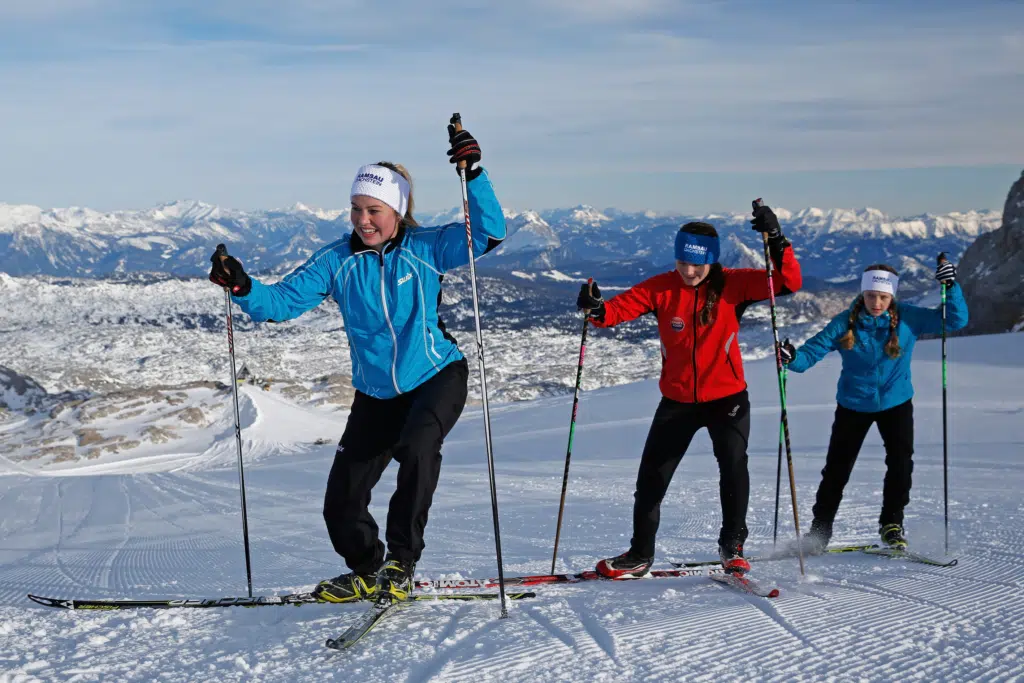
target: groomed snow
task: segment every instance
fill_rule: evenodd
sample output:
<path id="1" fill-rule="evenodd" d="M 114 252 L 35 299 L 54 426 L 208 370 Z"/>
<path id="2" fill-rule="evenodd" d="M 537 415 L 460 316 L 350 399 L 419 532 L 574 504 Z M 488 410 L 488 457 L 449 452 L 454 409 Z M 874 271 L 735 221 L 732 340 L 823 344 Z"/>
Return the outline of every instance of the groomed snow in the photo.
<path id="1" fill-rule="evenodd" d="M 24 598 L 28 592 L 61 597 L 213 597 L 246 594 L 237 477 L 230 436 L 187 464 L 160 455 L 119 463 L 96 475 L 31 474 L 0 461 L 0 652 L 1 681 L 472 681 L 971 680 L 1009 681 L 1024 676 L 1024 509 L 1019 501 L 1024 469 L 1024 365 L 1019 333 L 950 340 L 951 537 L 957 567 L 944 569 L 860 555 L 810 558 L 805 579 L 793 559 L 755 565 L 754 575 L 781 588 L 783 597 L 770 601 L 735 593 L 700 577 L 538 588 L 538 598 L 510 605 L 510 619 L 499 621 L 497 604 L 419 603 L 384 623 L 352 652 L 334 652 L 322 646 L 358 614 L 360 606 L 309 605 L 293 608 L 88 612 L 60 611 L 34 606 Z M 263 594 L 299 590 L 343 570 L 327 539 L 321 516 L 322 494 L 334 447 L 310 443 L 328 427 L 340 436 L 345 416 L 295 406 L 277 396 L 246 388 L 245 440 L 250 453 L 246 471 L 254 589 Z M 581 403 L 558 569 L 587 570 L 600 558 L 626 549 L 637 460 L 658 395 L 655 381 L 585 392 Z M 542 573 L 549 569 L 571 401 L 560 398 L 493 406 L 492 416 L 506 573 Z M 494 546 L 479 408 L 468 410 L 448 440 L 419 574 L 425 577 L 495 575 Z M 914 548 L 943 555 L 939 343 L 921 342 L 915 354 L 917 455 L 907 527 Z M 717 472 L 706 435 L 700 434 L 680 467 L 663 507 L 658 560 L 710 557 L 719 523 Z M 833 357 L 806 375 L 790 377 L 790 415 L 801 518 L 806 528 L 830 427 L 838 359 Z M 779 408 L 771 363 L 747 363 L 753 406 L 749 555 L 771 549 Z M 848 486 L 835 531 L 837 542 L 873 540 L 884 468 L 880 440 L 871 433 Z M 396 472 L 391 466 L 374 494 L 372 509 L 382 523 Z M 783 539 L 792 538 L 792 517 L 784 484 L 780 515 Z"/>

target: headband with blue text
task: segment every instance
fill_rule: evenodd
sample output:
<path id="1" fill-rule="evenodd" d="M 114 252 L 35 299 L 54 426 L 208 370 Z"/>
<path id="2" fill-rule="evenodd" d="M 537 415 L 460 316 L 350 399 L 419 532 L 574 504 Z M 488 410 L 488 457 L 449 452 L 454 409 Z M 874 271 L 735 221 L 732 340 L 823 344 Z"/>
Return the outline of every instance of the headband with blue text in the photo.
<path id="1" fill-rule="evenodd" d="M 717 263 L 720 252 L 720 245 L 718 237 L 694 234 L 681 231 L 676 234 L 675 247 L 675 260 L 688 264 L 701 265 Z"/>

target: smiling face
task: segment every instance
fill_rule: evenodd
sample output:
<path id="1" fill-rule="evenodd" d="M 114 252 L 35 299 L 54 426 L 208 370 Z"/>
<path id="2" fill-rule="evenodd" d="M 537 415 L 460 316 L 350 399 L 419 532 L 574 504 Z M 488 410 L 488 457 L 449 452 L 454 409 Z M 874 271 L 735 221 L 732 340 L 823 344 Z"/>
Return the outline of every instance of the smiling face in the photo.
<path id="1" fill-rule="evenodd" d="M 386 204 L 374 198 L 362 195 L 352 196 L 350 218 L 353 227 L 365 245 L 379 251 L 387 241 L 394 237 L 397 232 L 400 218 L 396 211 Z"/>
<path id="2" fill-rule="evenodd" d="M 707 276 L 711 268 L 711 264 L 706 264 L 698 265 L 686 263 L 676 260 L 676 268 L 686 285 L 694 287 L 700 284 Z"/>
<path id="3" fill-rule="evenodd" d="M 891 294 L 870 290 L 863 293 L 865 308 L 870 315 L 874 317 L 878 317 L 888 310 L 893 298 Z"/>

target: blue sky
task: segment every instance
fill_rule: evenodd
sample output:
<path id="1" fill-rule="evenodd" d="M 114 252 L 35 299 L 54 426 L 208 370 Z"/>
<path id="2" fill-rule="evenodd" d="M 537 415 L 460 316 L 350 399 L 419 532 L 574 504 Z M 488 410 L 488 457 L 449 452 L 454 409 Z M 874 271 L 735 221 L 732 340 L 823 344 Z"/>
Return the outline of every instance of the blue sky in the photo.
<path id="1" fill-rule="evenodd" d="M 519 209 L 588 205 L 694 213 L 745 210 L 752 195 L 786 208 L 873 206 L 898 215 L 1001 206 L 1024 162 L 1024 3 L 1014 1 L 936 2 L 881 1 L 805 2 L 622 0 L 476 0 L 367 2 L 363 0 L 15 0 L 0 7 L 0 202 L 137 209 L 173 199 L 193 198 L 238 208 L 274 208 L 298 203 L 344 208 L 352 175 L 360 164 L 385 159 L 402 162 L 413 172 L 419 208 L 445 209 L 459 203 L 458 185 L 445 157 L 445 123 L 455 110 L 481 142 L 487 166 L 506 206 Z"/>

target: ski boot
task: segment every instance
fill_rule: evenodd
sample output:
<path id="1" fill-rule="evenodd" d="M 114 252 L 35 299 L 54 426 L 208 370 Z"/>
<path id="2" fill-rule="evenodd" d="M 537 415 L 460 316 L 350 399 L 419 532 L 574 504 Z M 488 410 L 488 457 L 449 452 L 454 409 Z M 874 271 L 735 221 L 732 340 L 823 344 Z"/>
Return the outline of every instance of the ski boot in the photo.
<path id="1" fill-rule="evenodd" d="M 615 579 L 640 578 L 648 573 L 653 562 L 653 557 L 642 557 L 635 554 L 631 550 L 616 557 L 600 560 L 596 566 L 597 573 L 605 577 Z"/>
<path id="2" fill-rule="evenodd" d="M 377 575 L 376 594 L 377 599 L 387 598 L 397 602 L 408 600 L 414 588 L 413 578 L 415 570 L 415 562 L 402 562 L 389 555 L 384 564 Z"/>
<path id="3" fill-rule="evenodd" d="M 719 544 L 720 556 L 723 567 L 728 574 L 733 574 L 738 576 L 742 576 L 750 570 L 750 564 L 743 556 L 743 550 L 742 543 L 733 541 Z"/>
<path id="4" fill-rule="evenodd" d="M 879 531 L 882 541 L 891 548 L 899 550 L 905 550 L 908 544 L 902 526 L 898 524 L 886 524 L 880 526 Z"/>
<path id="5" fill-rule="evenodd" d="M 314 596 L 323 601 L 337 603 L 349 602 L 374 598 L 377 591 L 377 572 L 365 573 L 350 572 L 334 578 L 322 581 L 312 591 Z"/>
<path id="6" fill-rule="evenodd" d="M 810 555 L 819 555 L 825 552 L 832 535 L 832 523 L 823 521 L 815 518 L 808 533 L 803 540 L 804 552 Z"/>

